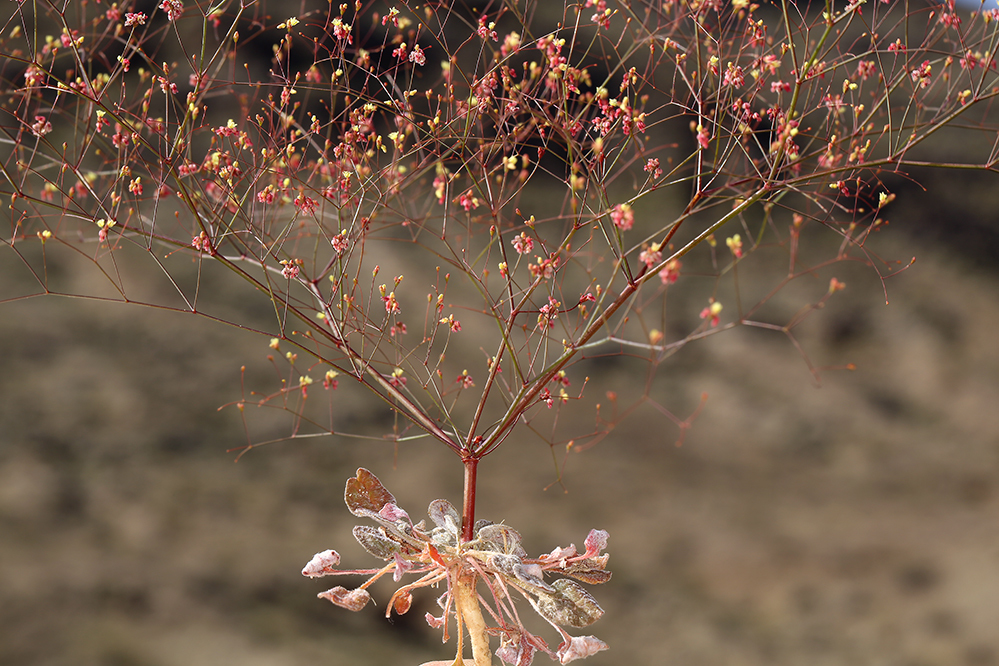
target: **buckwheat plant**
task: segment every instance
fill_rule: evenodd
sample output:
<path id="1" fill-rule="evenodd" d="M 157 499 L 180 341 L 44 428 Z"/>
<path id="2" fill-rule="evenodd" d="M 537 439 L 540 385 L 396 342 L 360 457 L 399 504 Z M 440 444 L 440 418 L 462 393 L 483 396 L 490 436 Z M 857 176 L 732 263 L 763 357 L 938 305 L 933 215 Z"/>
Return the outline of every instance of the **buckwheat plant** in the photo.
<path id="1" fill-rule="evenodd" d="M 453 451 L 465 474 L 461 508 L 439 499 L 429 505 L 433 528 L 411 520 L 374 476 L 362 468 L 346 485 L 347 509 L 376 524 L 355 527 L 357 541 L 386 565 L 371 571 L 336 571 L 337 553 L 321 552 L 302 573 L 368 575 L 356 590 L 336 587 L 319 595 L 352 610 L 368 604 L 367 584 L 385 574 L 419 576 L 392 595 L 387 610 L 404 614 L 417 587 L 441 586 L 441 615 L 426 618 L 447 637 L 454 617 L 460 664 L 467 632 L 475 666 L 491 664 L 490 638 L 501 661 L 524 666 L 540 650 L 564 664 L 606 648 L 596 637 L 570 637 L 561 627 L 587 627 L 603 612 L 582 585 L 607 581 L 606 531 L 592 530 L 581 553 L 570 545 L 530 559 L 512 527 L 475 519 L 478 463 L 501 445 L 534 437 L 567 454 L 594 444 L 642 403 L 676 423 L 681 439 L 694 417 L 677 418 L 649 392 L 660 364 L 688 343 L 742 325 L 788 337 L 817 379 L 820 373 L 795 338 L 795 326 L 845 286 L 833 273 L 844 261 L 866 264 L 883 280 L 907 265 L 879 258 L 875 245 L 893 198 L 886 176 L 925 166 L 993 169 L 997 162 L 995 113 L 998 9 L 959 13 L 950 2 L 750 2 L 746 0 L 586 0 L 575 3 L 505 0 L 467 3 L 356 0 L 349 3 L 17 1 L 7 0 L 0 38 L 0 178 L 7 217 L 2 261 L 19 264 L 37 287 L 27 293 L 4 286 L 6 301 L 49 295 L 116 301 L 205 317 L 265 335 L 279 383 L 235 402 L 245 419 L 250 405 L 285 410 L 292 424 L 284 438 L 347 436 L 334 396 L 343 382 L 380 398 L 396 417 L 386 439 L 432 438 Z M 587 393 L 586 359 L 627 353 L 647 367 L 642 395 L 619 405 L 615 386 L 600 386 L 604 408 Z M 514 601 L 520 597 L 556 628 L 563 641 L 554 650 L 524 627 Z M 952 145 L 967 134 L 973 147 L 960 159 L 934 159 L 930 147 L 942 138 Z M 227 272 L 243 287 L 225 308 L 202 295 L 222 290 Z M 260 303 L 273 313 L 266 324 L 239 308 Z M 793 282 L 798 303 L 789 309 L 774 297 Z"/>

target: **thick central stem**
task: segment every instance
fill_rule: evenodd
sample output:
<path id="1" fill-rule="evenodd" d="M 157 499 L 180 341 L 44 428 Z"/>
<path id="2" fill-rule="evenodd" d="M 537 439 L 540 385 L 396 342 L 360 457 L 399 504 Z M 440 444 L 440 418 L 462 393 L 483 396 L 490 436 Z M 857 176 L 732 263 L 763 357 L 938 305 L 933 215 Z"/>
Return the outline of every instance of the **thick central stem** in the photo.
<path id="1" fill-rule="evenodd" d="M 464 479 L 461 542 L 467 542 L 473 540 L 474 536 L 473 530 L 475 521 L 476 487 L 477 479 L 477 466 L 480 458 L 469 455 L 465 455 L 462 460 L 464 465 Z"/>
<path id="2" fill-rule="evenodd" d="M 472 645 L 473 662 L 475 666 L 491 666 L 492 662 L 489 647 L 489 639 L 484 618 L 481 611 L 476 590 L 477 575 L 463 573 L 456 578 L 454 589 L 456 610 L 458 617 L 458 631 L 462 633 L 462 623 L 468 632 Z M 463 659 L 460 651 L 455 660 L 455 665 L 468 662 Z"/>

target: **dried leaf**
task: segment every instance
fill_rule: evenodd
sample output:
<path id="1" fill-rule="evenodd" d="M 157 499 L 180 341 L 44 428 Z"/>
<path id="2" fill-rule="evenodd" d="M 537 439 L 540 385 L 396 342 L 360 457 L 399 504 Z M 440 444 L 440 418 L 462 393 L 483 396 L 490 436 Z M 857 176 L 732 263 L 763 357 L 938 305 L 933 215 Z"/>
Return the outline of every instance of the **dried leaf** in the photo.
<path id="1" fill-rule="evenodd" d="M 610 571 L 599 569 L 564 569 L 563 573 L 575 579 L 588 584 L 601 584 L 610 580 L 612 575 Z"/>
<path id="2" fill-rule="evenodd" d="M 345 490 L 345 502 L 349 509 L 354 515 L 359 517 L 369 515 L 358 511 L 365 510 L 377 514 L 387 503 L 395 504 L 395 498 L 372 473 L 363 468 L 359 468 L 355 477 L 347 480 Z"/>
<path id="3" fill-rule="evenodd" d="M 611 579 L 611 572 L 605 570 L 609 557 L 609 553 L 584 560 L 570 563 L 558 571 L 564 574 L 590 584 L 598 584 L 606 582 Z"/>
<path id="4" fill-rule="evenodd" d="M 550 586 L 555 591 L 551 593 L 541 592 L 536 599 L 531 599 L 532 605 L 538 613 L 554 624 L 563 626 L 582 627 L 588 626 L 600 618 L 604 612 L 590 594 L 575 581 L 568 579 L 559 579 Z"/>
<path id="5" fill-rule="evenodd" d="M 403 615 L 409 611 L 412 605 L 413 597 L 411 593 L 407 592 L 394 598 L 393 607 L 394 611 L 399 615 Z"/>
<path id="6" fill-rule="evenodd" d="M 495 654 L 501 661 L 516 666 L 531 666 L 537 647 L 530 642 L 528 633 L 524 632 L 519 634 L 516 643 L 512 641 L 505 642 L 501 647 L 496 650 Z"/>
<path id="7" fill-rule="evenodd" d="M 400 552 L 400 545 L 388 537 L 383 528 L 376 528 L 360 525 L 354 527 L 352 531 L 355 538 L 367 552 L 377 558 L 384 560 L 388 560 L 393 559 L 394 555 Z"/>
<path id="8" fill-rule="evenodd" d="M 336 605 L 355 612 L 363 609 L 370 600 L 370 595 L 366 590 L 362 589 L 348 590 L 340 586 L 338 586 L 317 595 L 320 598 L 327 599 Z"/>
<path id="9" fill-rule="evenodd" d="M 335 567 L 340 563 L 340 555 L 335 551 L 331 550 L 327 550 L 316 554 L 302 570 L 302 574 L 311 578 L 316 577 L 320 577 L 336 573 Z"/>

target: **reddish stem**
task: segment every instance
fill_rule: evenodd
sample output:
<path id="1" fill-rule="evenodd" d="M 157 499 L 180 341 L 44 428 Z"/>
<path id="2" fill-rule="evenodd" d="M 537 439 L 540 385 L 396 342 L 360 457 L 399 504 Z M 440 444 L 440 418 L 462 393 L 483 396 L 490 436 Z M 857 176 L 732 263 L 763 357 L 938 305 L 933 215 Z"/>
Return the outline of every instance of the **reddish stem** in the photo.
<path id="1" fill-rule="evenodd" d="M 471 454 L 465 454 L 462 459 L 464 466 L 464 480 L 461 542 L 471 541 L 474 537 L 473 531 L 475 520 L 475 512 L 477 473 L 479 458 Z"/>

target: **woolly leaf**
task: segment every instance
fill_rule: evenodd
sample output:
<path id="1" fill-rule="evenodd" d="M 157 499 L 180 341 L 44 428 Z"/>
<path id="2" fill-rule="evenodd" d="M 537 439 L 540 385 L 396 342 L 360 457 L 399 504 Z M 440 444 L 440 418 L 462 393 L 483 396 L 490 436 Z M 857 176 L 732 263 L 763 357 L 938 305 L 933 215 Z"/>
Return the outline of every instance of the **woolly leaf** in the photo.
<path id="1" fill-rule="evenodd" d="M 400 552 L 400 545 L 388 537 L 384 530 L 362 525 L 354 526 L 352 531 L 355 538 L 367 552 L 377 558 L 384 560 L 388 560 L 393 559 L 394 555 Z"/>
<path id="2" fill-rule="evenodd" d="M 438 499 L 431 502 L 428 508 L 428 514 L 432 521 L 439 527 L 457 533 L 460 526 L 460 517 L 457 511 L 451 503 L 444 499 Z"/>
<path id="3" fill-rule="evenodd" d="M 302 574 L 311 578 L 324 576 L 336 573 L 335 567 L 340 563 L 340 555 L 335 551 L 331 550 L 327 550 L 316 554 L 302 570 Z"/>
<path id="4" fill-rule="evenodd" d="M 528 555 L 521 545 L 521 535 L 511 527 L 501 524 L 492 524 L 482 527 L 477 534 L 477 538 L 483 543 L 480 547 L 484 550 L 489 550 L 515 556 L 519 558 L 524 558 Z"/>
<path id="5" fill-rule="evenodd" d="M 590 594 L 576 582 L 568 579 L 561 579 L 552 583 L 553 593 L 540 592 L 537 598 L 530 601 L 539 614 L 553 624 L 562 626 L 583 627 L 590 625 L 601 617 L 604 612 Z"/>

